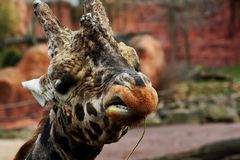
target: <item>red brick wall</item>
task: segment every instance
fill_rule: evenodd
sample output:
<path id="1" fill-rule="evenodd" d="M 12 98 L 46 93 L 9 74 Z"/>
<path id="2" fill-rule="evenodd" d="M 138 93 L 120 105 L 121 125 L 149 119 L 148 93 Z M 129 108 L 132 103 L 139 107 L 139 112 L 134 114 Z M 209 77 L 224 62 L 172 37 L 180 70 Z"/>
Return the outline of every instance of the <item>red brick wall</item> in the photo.
<path id="1" fill-rule="evenodd" d="M 227 4 L 218 9 L 217 13 L 211 16 L 204 18 L 204 23 L 200 25 L 194 25 L 190 28 L 189 33 L 189 39 L 191 47 L 191 52 L 192 60 L 193 64 L 198 65 L 203 65 L 213 67 L 219 67 L 232 65 L 240 63 L 240 36 L 239 32 L 231 39 L 226 38 L 228 33 L 229 12 Z M 154 36 L 160 40 L 168 58 L 169 60 L 169 54 L 171 54 L 171 47 L 168 23 L 168 18 L 163 16 L 166 15 L 166 7 L 160 5 L 147 3 L 147 4 L 140 3 L 134 4 L 129 3 L 123 6 L 119 16 L 112 22 L 114 31 L 119 32 L 150 32 Z M 185 59 L 184 54 L 184 46 L 183 35 L 179 30 L 178 37 L 178 46 L 177 59 L 181 61 Z"/>
<path id="2" fill-rule="evenodd" d="M 189 33 L 190 48 L 192 59 L 193 64 L 198 65 L 202 65 L 214 67 L 234 65 L 240 63 L 240 32 L 236 33 L 235 37 L 231 39 L 226 38 L 228 33 L 229 9 L 227 5 L 225 5 L 218 9 L 217 13 L 211 16 L 204 18 L 204 23 L 200 25 L 194 25 L 190 28 Z M 166 16 L 167 8 L 164 6 L 157 4 L 145 3 L 135 3 L 125 2 L 122 4 L 119 16 L 114 19 L 112 23 L 113 29 L 116 32 L 121 32 L 125 33 L 130 32 L 148 32 L 158 39 L 163 47 L 165 51 L 167 59 L 169 59 L 171 52 L 171 47 L 169 30 L 168 19 Z M 72 24 L 71 21 L 70 9 L 70 5 L 64 4 L 61 11 L 62 18 L 60 18 L 62 23 L 68 27 L 73 28 L 78 28 L 79 24 Z M 185 60 L 184 51 L 183 34 L 179 30 L 178 36 L 178 40 L 177 59 L 181 61 Z M 50 5 L 57 17 L 59 17 L 58 6 L 51 4 Z M 31 5 L 29 6 L 28 15 L 28 22 L 25 23 L 30 24 L 32 13 Z M 37 24 L 37 35 L 44 35 L 41 27 Z M 240 31 L 240 28 L 237 30 Z"/>
<path id="3" fill-rule="evenodd" d="M 70 28 L 72 27 L 71 16 L 71 8 L 70 4 L 62 2 L 60 13 L 59 10 L 58 5 L 55 3 L 50 3 L 49 5 L 52 10 L 56 16 L 57 16 L 61 23 L 65 25 L 65 26 Z M 30 5 L 28 6 L 27 17 L 26 26 L 30 26 L 32 19 L 33 13 L 32 6 Z M 36 35 L 40 36 L 44 36 L 45 34 L 43 30 L 39 24 L 40 23 L 36 22 Z"/>

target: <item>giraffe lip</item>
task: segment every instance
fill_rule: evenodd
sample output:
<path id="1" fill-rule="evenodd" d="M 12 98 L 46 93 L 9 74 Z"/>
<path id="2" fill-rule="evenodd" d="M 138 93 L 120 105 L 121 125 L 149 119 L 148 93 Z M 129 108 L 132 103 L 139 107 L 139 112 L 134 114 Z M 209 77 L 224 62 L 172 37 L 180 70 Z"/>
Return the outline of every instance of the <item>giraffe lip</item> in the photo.
<path id="1" fill-rule="evenodd" d="M 111 112 L 117 113 L 118 112 L 119 114 L 128 115 L 130 112 L 128 107 L 120 97 L 116 96 L 115 95 L 112 99 L 111 97 L 111 100 L 107 102 L 105 106 L 106 106 L 106 109 L 108 113 Z"/>
<path id="2" fill-rule="evenodd" d="M 127 106 L 121 98 L 117 96 L 113 96 L 115 97 L 111 98 L 111 100 L 106 103 L 106 108 L 110 107 L 111 106 L 116 106 L 117 108 L 117 106 L 121 108 L 126 107 L 127 107 Z"/>
<path id="3" fill-rule="evenodd" d="M 117 115 L 130 116 L 130 113 L 127 106 L 122 100 L 122 99 L 116 96 L 115 96 L 107 103 L 106 104 L 106 112 L 110 115 Z"/>
<path id="4" fill-rule="evenodd" d="M 143 116 L 137 115 L 137 114 L 129 110 L 128 107 L 120 105 L 110 105 L 106 110 L 107 115 L 115 119 L 141 119 L 145 117 Z"/>
<path id="5" fill-rule="evenodd" d="M 127 107 L 120 105 L 112 105 L 108 107 L 106 111 L 108 115 L 112 115 L 116 116 L 118 115 L 124 117 L 128 117 L 132 115 L 131 111 L 130 113 L 129 110 L 128 111 Z"/>
<path id="6" fill-rule="evenodd" d="M 130 110 L 129 109 L 129 108 L 120 97 L 114 96 L 116 97 L 114 97 L 107 103 L 106 103 L 105 107 L 106 105 L 106 113 L 111 117 L 119 119 L 127 119 L 135 117 L 141 118 L 143 117 L 135 113 Z"/>

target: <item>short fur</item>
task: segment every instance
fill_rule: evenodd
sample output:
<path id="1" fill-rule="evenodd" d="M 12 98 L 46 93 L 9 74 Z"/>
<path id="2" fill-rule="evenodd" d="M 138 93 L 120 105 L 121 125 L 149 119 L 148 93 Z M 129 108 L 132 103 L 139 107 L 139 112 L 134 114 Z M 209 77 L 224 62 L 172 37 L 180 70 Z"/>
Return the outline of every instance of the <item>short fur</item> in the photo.
<path id="1" fill-rule="evenodd" d="M 22 145 L 18 152 L 16 154 L 14 158 L 14 160 L 24 160 L 28 155 L 33 147 L 34 143 L 35 143 L 37 138 L 42 131 L 45 121 L 48 119 L 50 109 L 51 108 L 47 109 L 43 112 L 42 116 L 34 133 L 30 139 Z"/>
<path id="2" fill-rule="evenodd" d="M 105 11 L 100 0 L 84 0 L 85 13 L 80 20 L 81 27 L 79 31 L 72 31 L 61 24 L 53 14 L 48 5 L 38 0 L 33 3 L 34 12 L 39 22 L 42 26 L 48 38 L 49 54 L 52 58 L 49 65 L 47 73 L 39 78 L 23 82 L 23 86 L 30 91 L 39 103 L 44 107 L 48 104 L 49 106 L 32 138 L 27 142 L 23 146 L 16 155 L 15 160 L 29 159 L 30 160 L 73 160 L 77 159 L 86 160 L 93 160 L 101 151 L 105 144 L 116 142 L 127 133 L 128 125 L 137 125 L 149 114 L 155 110 L 158 101 L 156 91 L 152 88 L 151 83 L 147 77 L 139 71 L 139 61 L 135 50 L 121 42 L 119 43 L 115 40 Z"/>

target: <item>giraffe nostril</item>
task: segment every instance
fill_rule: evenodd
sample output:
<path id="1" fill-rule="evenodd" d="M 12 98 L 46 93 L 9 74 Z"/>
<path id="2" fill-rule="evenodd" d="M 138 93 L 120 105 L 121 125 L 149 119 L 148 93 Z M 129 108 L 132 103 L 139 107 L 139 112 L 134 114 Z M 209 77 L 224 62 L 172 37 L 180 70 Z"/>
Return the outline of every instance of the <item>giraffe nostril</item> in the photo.
<path id="1" fill-rule="evenodd" d="M 135 73 L 129 73 L 131 74 L 126 73 L 122 73 L 118 75 L 115 80 L 115 84 L 117 84 L 129 87 L 130 89 L 132 85 L 140 88 L 145 87 L 145 83 L 143 79 L 142 79 L 143 77 Z"/>
<path id="2" fill-rule="evenodd" d="M 134 77 L 135 83 L 135 85 L 138 87 L 145 87 L 145 83 L 144 82 L 140 76 L 136 76 Z"/>

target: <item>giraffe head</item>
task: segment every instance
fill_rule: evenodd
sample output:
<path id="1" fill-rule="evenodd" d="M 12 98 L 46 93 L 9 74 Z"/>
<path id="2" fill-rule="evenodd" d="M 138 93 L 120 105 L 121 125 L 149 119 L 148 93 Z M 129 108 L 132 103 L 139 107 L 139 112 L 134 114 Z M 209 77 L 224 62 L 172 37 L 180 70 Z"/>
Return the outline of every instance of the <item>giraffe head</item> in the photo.
<path id="1" fill-rule="evenodd" d="M 47 35 L 49 48 L 49 54 L 52 58 L 47 73 L 39 78 L 24 82 L 23 85 L 26 89 L 30 90 L 39 103 L 44 107 L 48 102 L 52 107 L 52 114 L 59 119 L 65 124 L 65 129 L 74 140 L 85 142 L 89 144 L 110 143 L 118 140 L 127 130 L 127 126 L 139 124 L 148 114 L 155 110 L 158 100 L 156 91 L 152 88 L 151 83 L 147 77 L 139 71 L 139 59 L 134 49 L 121 42 L 119 43 L 114 39 L 110 25 L 104 9 L 100 0 L 84 0 L 85 14 L 81 17 L 80 22 L 81 27 L 79 31 L 72 31 L 61 24 L 53 14 L 48 5 L 38 0 L 33 3 L 34 12 L 39 22 L 42 26 Z"/>

